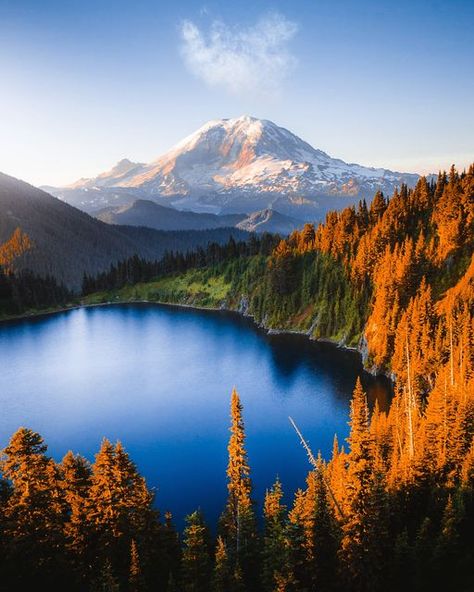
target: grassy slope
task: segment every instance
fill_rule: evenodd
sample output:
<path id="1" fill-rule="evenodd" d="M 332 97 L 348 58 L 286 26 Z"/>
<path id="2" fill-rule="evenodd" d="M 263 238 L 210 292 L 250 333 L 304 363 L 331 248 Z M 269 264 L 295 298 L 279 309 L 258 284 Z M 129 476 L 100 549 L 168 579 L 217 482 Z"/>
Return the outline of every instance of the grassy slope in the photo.
<path id="1" fill-rule="evenodd" d="M 205 270 L 189 270 L 183 274 L 164 277 L 150 282 L 137 284 L 133 286 L 126 286 L 121 289 L 91 294 L 83 299 L 83 304 L 98 304 L 108 302 L 123 302 L 138 301 L 163 302 L 215 308 L 221 307 L 223 302 L 227 299 L 231 285 L 227 283 L 222 275 L 209 277 Z"/>
<path id="2" fill-rule="evenodd" d="M 261 324 L 268 328 L 291 331 L 298 331 L 310 334 L 315 338 L 322 338 L 352 346 L 357 346 L 363 326 L 365 315 L 355 309 L 350 314 L 351 300 L 348 294 L 344 299 L 344 290 L 328 293 L 326 282 L 318 281 L 308 302 L 292 302 L 292 296 L 282 299 L 277 297 L 265 275 L 266 261 L 264 257 L 257 256 L 219 265 L 211 268 L 195 269 L 159 278 L 154 281 L 128 286 L 115 290 L 95 293 L 84 298 L 83 303 L 88 305 L 112 302 L 124 302 L 143 301 L 169 303 L 199 307 L 241 309 L 244 297 L 246 301 L 244 308 Z M 322 277 L 326 277 L 325 267 L 321 272 Z M 355 323 L 354 318 L 360 319 Z"/>

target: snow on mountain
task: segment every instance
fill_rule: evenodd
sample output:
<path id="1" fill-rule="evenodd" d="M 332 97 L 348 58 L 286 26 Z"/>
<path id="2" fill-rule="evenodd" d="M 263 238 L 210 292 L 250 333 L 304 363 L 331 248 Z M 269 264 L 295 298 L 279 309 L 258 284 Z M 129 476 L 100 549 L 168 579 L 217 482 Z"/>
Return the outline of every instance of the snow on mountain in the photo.
<path id="1" fill-rule="evenodd" d="M 77 200 L 82 198 L 82 207 L 96 208 L 127 203 L 138 197 L 150 198 L 160 203 L 178 208 L 218 213 L 229 212 L 247 213 L 256 210 L 272 208 L 300 218 L 316 217 L 324 211 L 338 206 L 340 199 L 333 203 L 322 198 L 341 198 L 352 202 L 363 197 L 370 199 L 376 190 L 380 189 L 388 193 L 403 182 L 413 186 L 419 176 L 347 163 L 311 146 L 289 131 L 269 121 L 246 116 L 237 118 L 210 121 L 177 144 L 169 151 L 149 164 L 134 163 L 123 159 L 110 171 L 92 179 L 80 180 L 69 187 L 53 191 L 56 195 L 81 207 Z M 92 195 L 84 196 L 88 190 Z"/>
<path id="2" fill-rule="evenodd" d="M 109 171 L 103 173 L 93 179 L 88 179 L 82 178 L 67 187 L 72 189 L 81 188 L 90 188 L 107 187 L 120 185 L 123 181 L 131 175 L 139 173 L 145 165 L 141 163 L 135 163 L 127 159 L 122 159 Z"/>

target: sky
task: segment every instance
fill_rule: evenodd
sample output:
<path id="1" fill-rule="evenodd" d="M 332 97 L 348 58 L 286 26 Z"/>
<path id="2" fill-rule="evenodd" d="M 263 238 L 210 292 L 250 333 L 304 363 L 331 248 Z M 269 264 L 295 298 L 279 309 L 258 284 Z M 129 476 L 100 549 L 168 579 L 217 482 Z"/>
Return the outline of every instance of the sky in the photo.
<path id="1" fill-rule="evenodd" d="M 122 158 L 149 163 L 208 120 L 250 115 L 269 120 L 292 131 L 310 144 L 346 161 L 409 172 L 432 173 L 456 163 L 460 169 L 474 161 L 474 0 L 299 0 L 285 1 L 243 0 L 236 2 L 133 0 L 0 0 L 0 170 L 36 185 L 64 185 L 109 169 Z"/>

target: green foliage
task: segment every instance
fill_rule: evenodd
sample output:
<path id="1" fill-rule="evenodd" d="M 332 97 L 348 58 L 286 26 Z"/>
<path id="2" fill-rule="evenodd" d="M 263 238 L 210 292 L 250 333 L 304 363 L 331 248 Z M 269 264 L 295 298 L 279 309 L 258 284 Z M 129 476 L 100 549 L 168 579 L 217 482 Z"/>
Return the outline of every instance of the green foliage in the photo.
<path id="1" fill-rule="evenodd" d="M 208 592 L 212 567 L 210 551 L 211 551 L 211 538 L 201 512 L 197 511 L 186 517 L 186 526 L 183 535 L 183 554 L 181 566 L 181 579 L 183 592 Z"/>
<path id="2" fill-rule="evenodd" d="M 362 330 L 367 313 L 370 295 L 365 291 L 355 290 L 342 265 L 329 256 L 316 251 L 312 251 L 292 257 L 291 264 L 286 263 L 284 269 L 271 258 L 267 261 L 251 259 L 245 269 L 234 275 L 230 292 L 234 303 L 240 294 L 249 297 L 248 312 L 254 316 L 257 322 L 264 323 L 266 327 L 304 331 L 316 338 L 324 337 L 340 341 L 351 346 L 357 342 Z M 285 280 L 285 287 L 282 292 L 274 288 L 282 283 L 281 275 L 286 273 L 285 269 L 291 269 L 291 276 Z"/>

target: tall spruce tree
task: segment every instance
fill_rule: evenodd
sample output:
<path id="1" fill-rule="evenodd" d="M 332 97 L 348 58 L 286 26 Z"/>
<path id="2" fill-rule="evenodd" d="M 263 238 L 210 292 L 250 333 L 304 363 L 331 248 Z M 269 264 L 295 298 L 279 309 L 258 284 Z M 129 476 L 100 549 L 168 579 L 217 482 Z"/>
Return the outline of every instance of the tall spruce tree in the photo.
<path id="1" fill-rule="evenodd" d="M 153 497 L 147 488 L 146 484 L 120 443 L 114 446 L 105 438 L 94 464 L 88 504 L 87 518 L 94 533 L 96 562 L 102 563 L 104 556 L 111 560 L 115 572 L 120 581 L 126 581 L 128 577 L 129 554 L 132 539 L 138 542 L 149 535 L 155 528 L 156 514 L 152 506 Z M 144 571 L 147 566 L 142 556 L 140 568 Z"/>
<path id="2" fill-rule="evenodd" d="M 186 517 L 186 526 L 184 532 L 183 541 L 184 545 L 181 566 L 181 579 L 183 592 L 208 592 L 211 578 L 211 560 L 210 556 L 211 544 L 209 531 L 204 521 L 203 515 L 200 511 L 196 511 Z"/>
<path id="3" fill-rule="evenodd" d="M 140 562 L 140 558 L 137 544 L 135 540 L 136 539 L 132 539 L 130 549 L 130 562 L 128 584 L 128 588 L 129 592 L 144 592 L 145 588 L 143 578 Z"/>
<path id="4" fill-rule="evenodd" d="M 329 502 L 327 486 L 324 479 L 323 472 L 326 468 L 320 463 L 319 469 L 316 473 L 316 481 L 314 523 L 312 537 L 312 564 L 311 569 L 313 577 L 313 588 L 319 592 L 330 592 L 338 589 L 338 561 L 337 552 L 339 545 L 339 528 L 334 514 L 334 510 Z"/>
<path id="5" fill-rule="evenodd" d="M 72 567 L 75 573 L 80 586 L 85 588 L 90 576 L 90 566 L 93 561 L 90 551 L 90 539 L 92 535 L 87 518 L 87 506 L 92 473 L 89 462 L 84 458 L 69 451 L 63 459 L 60 466 L 61 476 L 61 483 L 64 494 L 68 517 L 65 527 L 66 546 Z"/>
<path id="6" fill-rule="evenodd" d="M 347 480 L 347 508 L 342 528 L 343 533 L 340 551 L 340 557 L 344 566 L 346 580 L 351 589 L 358 592 L 371 592 L 378 590 L 383 580 L 386 542 L 385 533 L 386 518 L 385 497 L 383 487 L 374 470 L 375 461 L 373 437 L 370 432 L 369 412 L 366 395 L 358 378 L 351 403 L 350 420 L 350 434 L 348 441 L 350 449 L 348 461 L 349 465 Z"/>
<path id="7" fill-rule="evenodd" d="M 264 503 L 264 529 L 262 555 L 262 583 L 263 589 L 269 592 L 273 592 L 277 584 L 278 580 L 287 574 L 289 569 L 288 560 L 288 549 L 286 537 L 287 521 L 286 510 L 286 506 L 282 504 L 283 493 L 280 481 L 278 478 L 272 488 L 266 492 Z"/>
<path id="8" fill-rule="evenodd" d="M 228 496 L 226 508 L 221 518 L 220 523 L 230 560 L 231 572 L 237 575 L 241 573 L 244 582 L 249 591 L 258 589 L 258 544 L 255 515 L 251 496 L 252 486 L 250 476 L 250 472 L 245 445 L 245 432 L 242 412 L 243 408 L 238 394 L 234 387 L 231 397 L 231 434 L 228 446 L 229 457 L 227 471 L 227 480 Z"/>
<path id="9" fill-rule="evenodd" d="M 212 592 L 226 592 L 230 589 L 231 581 L 231 568 L 226 546 L 224 539 L 220 536 L 218 536 L 216 546 L 214 564 L 212 579 Z"/>

